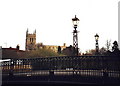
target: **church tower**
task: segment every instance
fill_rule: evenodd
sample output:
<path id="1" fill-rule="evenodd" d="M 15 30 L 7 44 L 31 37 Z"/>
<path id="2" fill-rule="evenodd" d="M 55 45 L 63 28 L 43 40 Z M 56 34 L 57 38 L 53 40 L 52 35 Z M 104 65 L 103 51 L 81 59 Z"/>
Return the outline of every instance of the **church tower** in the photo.
<path id="1" fill-rule="evenodd" d="M 32 34 L 28 33 L 28 29 L 27 28 L 26 35 L 26 43 L 25 48 L 27 51 L 32 50 L 36 50 L 36 29 Z"/>

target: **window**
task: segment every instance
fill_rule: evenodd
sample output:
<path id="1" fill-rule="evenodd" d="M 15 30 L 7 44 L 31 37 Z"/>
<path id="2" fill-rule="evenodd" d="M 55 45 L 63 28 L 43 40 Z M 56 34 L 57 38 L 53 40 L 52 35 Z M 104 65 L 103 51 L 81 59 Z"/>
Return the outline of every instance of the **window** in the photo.
<path id="1" fill-rule="evenodd" d="M 30 37 L 30 41 L 31 43 L 31 39 Z"/>
<path id="2" fill-rule="evenodd" d="M 33 39 L 32 37 L 32 41 L 33 43 Z"/>
<path id="3" fill-rule="evenodd" d="M 34 38 L 30 38 L 30 42 L 33 42 Z"/>

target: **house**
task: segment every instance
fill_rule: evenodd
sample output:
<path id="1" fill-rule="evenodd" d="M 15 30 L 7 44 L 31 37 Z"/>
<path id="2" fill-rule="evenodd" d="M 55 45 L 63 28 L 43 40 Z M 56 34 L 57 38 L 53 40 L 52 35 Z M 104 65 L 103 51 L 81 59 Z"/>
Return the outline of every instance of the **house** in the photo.
<path id="1" fill-rule="evenodd" d="M 7 48 L 2 48 L 1 46 L 0 50 L 0 54 L 3 60 L 4 59 L 17 58 L 24 57 L 25 53 L 25 51 L 23 50 L 19 50 L 19 46 L 15 47 L 17 48 L 11 48 L 13 47 Z"/>

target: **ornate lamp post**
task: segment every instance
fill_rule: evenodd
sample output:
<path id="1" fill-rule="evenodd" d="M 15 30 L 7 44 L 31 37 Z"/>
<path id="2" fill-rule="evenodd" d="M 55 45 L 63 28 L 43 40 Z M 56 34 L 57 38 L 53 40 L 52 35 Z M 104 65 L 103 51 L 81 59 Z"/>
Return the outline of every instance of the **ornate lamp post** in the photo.
<path id="1" fill-rule="evenodd" d="M 75 14 L 75 18 L 72 18 L 73 26 L 74 27 L 73 34 L 73 45 L 74 51 L 74 55 L 78 55 L 78 34 L 77 36 L 78 32 L 76 29 L 78 25 L 79 21 L 79 20 L 76 16 Z"/>
<path id="2" fill-rule="evenodd" d="M 98 42 L 99 36 L 97 33 L 94 37 L 95 37 L 96 45 L 95 43 L 96 49 L 96 56 L 99 52 L 99 46 Z"/>

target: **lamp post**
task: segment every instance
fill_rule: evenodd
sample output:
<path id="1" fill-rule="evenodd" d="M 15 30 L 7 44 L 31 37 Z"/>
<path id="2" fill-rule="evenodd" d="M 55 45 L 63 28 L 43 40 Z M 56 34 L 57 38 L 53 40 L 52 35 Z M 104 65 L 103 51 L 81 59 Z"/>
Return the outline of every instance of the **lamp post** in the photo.
<path id="1" fill-rule="evenodd" d="M 73 34 L 73 44 L 74 52 L 73 50 L 74 54 L 74 55 L 78 55 L 78 34 L 77 36 L 78 32 L 76 29 L 78 25 L 79 21 L 79 20 L 76 16 L 75 14 L 75 18 L 72 18 L 73 26 L 74 27 Z"/>
<path id="2" fill-rule="evenodd" d="M 99 51 L 99 46 L 98 42 L 99 36 L 97 33 L 94 37 L 95 37 L 96 45 L 95 43 L 96 49 L 96 50 L 95 54 L 98 55 Z"/>

